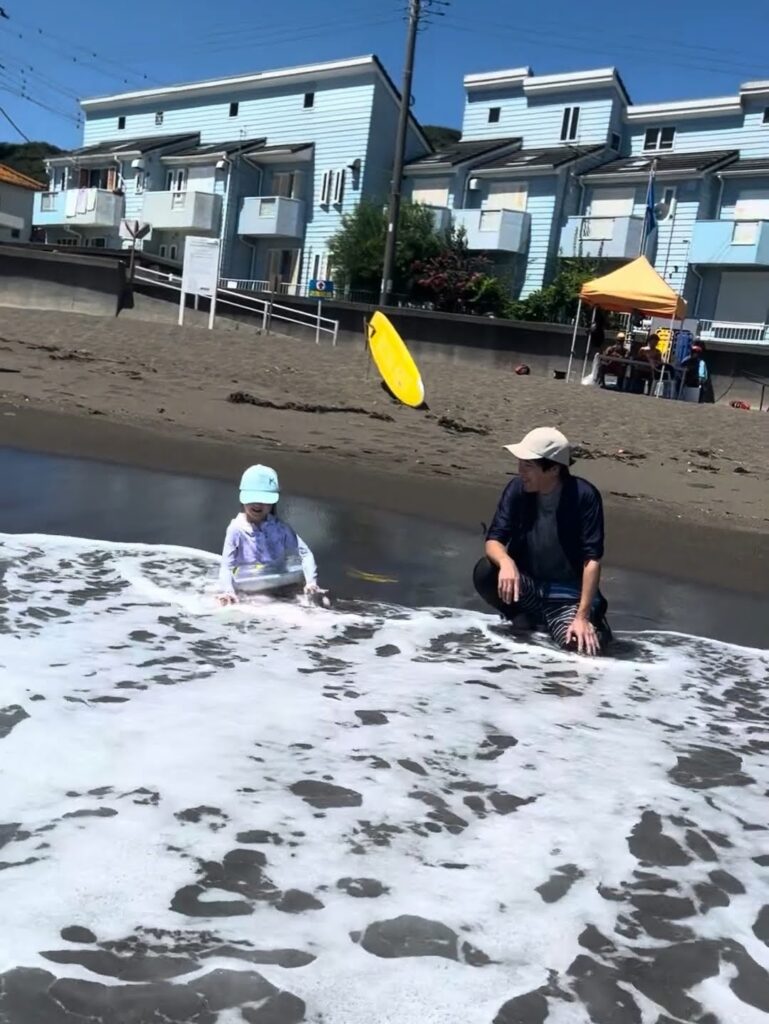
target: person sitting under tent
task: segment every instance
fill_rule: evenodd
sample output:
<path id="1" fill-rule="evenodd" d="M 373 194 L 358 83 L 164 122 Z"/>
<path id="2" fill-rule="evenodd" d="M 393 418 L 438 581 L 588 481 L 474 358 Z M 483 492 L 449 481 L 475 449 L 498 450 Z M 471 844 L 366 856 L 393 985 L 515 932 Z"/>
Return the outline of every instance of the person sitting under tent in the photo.
<path id="1" fill-rule="evenodd" d="M 607 374 L 616 377 L 616 389 L 621 391 L 626 369 L 626 363 L 612 361 L 624 358 L 626 354 L 625 349 L 626 336 L 624 332 L 619 332 L 615 341 L 607 346 L 599 359 L 595 375 L 597 384 L 601 387 L 606 388 L 605 378 Z"/>
<path id="2" fill-rule="evenodd" d="M 651 394 L 653 389 L 655 380 L 659 379 L 662 362 L 662 354 L 659 348 L 659 336 L 655 332 L 649 336 L 646 345 L 641 348 L 638 354 L 638 360 L 648 363 L 648 368 L 644 366 L 637 367 L 638 376 L 643 382 L 644 389 L 648 386 L 648 393 Z"/>
<path id="3" fill-rule="evenodd" d="M 520 443 L 505 447 L 518 461 L 518 477 L 513 479 L 502 494 L 493 521 L 486 535 L 485 556 L 477 563 L 473 576 L 475 588 L 484 601 L 512 623 L 522 613 L 535 628 L 542 624 L 559 647 L 590 655 L 602 653 L 612 637 L 606 618 L 607 603 L 599 589 L 604 543 L 603 505 L 600 493 L 590 482 L 570 474 L 571 448 L 566 436 L 554 428 L 543 427 L 532 430 Z"/>
<path id="4" fill-rule="evenodd" d="M 709 380 L 709 374 L 704 355 L 704 342 L 695 342 L 691 347 L 690 355 L 679 364 L 682 375 L 681 397 L 684 401 L 699 403 L 703 401 L 704 390 Z"/>

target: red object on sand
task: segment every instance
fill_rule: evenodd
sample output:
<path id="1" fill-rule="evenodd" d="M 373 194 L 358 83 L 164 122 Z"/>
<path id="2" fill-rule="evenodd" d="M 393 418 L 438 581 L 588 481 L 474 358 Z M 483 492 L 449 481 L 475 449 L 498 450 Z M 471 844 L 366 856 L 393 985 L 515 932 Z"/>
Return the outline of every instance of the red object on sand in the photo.
<path id="1" fill-rule="evenodd" d="M 734 400 L 729 403 L 732 408 L 743 410 L 751 410 L 751 405 L 745 401 L 739 400 Z"/>
<path id="2" fill-rule="evenodd" d="M 531 371 L 529 366 L 525 364 L 521 364 L 516 367 L 514 372 L 518 375 L 529 375 Z"/>

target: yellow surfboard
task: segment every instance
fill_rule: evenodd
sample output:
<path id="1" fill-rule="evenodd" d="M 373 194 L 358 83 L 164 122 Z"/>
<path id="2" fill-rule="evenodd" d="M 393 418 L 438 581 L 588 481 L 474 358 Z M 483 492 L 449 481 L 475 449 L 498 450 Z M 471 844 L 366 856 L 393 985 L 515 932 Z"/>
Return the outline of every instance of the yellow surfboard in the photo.
<path id="1" fill-rule="evenodd" d="M 418 368 L 405 344 L 395 328 L 384 314 L 376 311 L 369 322 L 368 329 L 369 348 L 373 359 L 386 385 L 395 397 L 404 404 L 416 408 L 422 405 L 425 399 L 424 386 Z"/>

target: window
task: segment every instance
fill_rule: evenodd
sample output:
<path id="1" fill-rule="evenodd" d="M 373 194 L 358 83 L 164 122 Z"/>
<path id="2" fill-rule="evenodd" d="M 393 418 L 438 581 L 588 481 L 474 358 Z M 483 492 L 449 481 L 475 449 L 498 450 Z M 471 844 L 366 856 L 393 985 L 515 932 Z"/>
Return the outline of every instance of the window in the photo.
<path id="1" fill-rule="evenodd" d="M 673 126 L 661 128 L 651 128 L 646 130 L 644 141 L 644 151 L 651 151 L 672 150 L 673 148 L 676 130 Z"/>
<path id="2" fill-rule="evenodd" d="M 763 124 L 765 125 L 769 125 L 769 107 L 768 107 L 764 109 L 763 116 Z"/>
<path id="3" fill-rule="evenodd" d="M 564 108 L 560 139 L 566 143 L 577 140 L 580 111 L 578 106 Z"/>
<path id="4" fill-rule="evenodd" d="M 499 123 L 501 118 L 501 107 L 490 107 L 488 113 L 488 123 Z"/>
<path id="5" fill-rule="evenodd" d="M 169 257 L 172 261 L 177 259 L 177 245 L 174 244 L 169 247 Z"/>
<path id="6" fill-rule="evenodd" d="M 19 229 L 11 229 L 11 238 L 14 239 L 20 239 L 20 234 L 21 234 Z"/>
<path id="7" fill-rule="evenodd" d="M 146 177 L 144 171 L 138 170 L 136 174 L 135 181 L 135 193 L 140 194 L 144 192 L 146 183 Z"/>
<path id="8" fill-rule="evenodd" d="M 160 112 L 156 112 L 155 117 L 155 125 L 158 126 L 162 125 L 164 121 L 164 114 L 161 110 Z"/>
<path id="9" fill-rule="evenodd" d="M 159 248 L 159 256 L 164 259 L 167 255 L 167 246 L 165 245 L 160 245 Z"/>
<path id="10" fill-rule="evenodd" d="M 610 135 L 610 148 L 616 151 L 619 151 L 621 144 L 621 138 L 619 134 L 613 131 Z"/>
<path id="11" fill-rule="evenodd" d="M 415 180 L 412 191 L 412 202 L 435 207 L 448 207 L 449 195 L 449 185 L 443 178 L 427 178 L 420 180 Z"/>
<path id="12" fill-rule="evenodd" d="M 304 94 L 304 99 L 303 103 L 304 109 L 310 109 L 314 107 L 315 103 L 315 93 L 310 93 Z"/>
<path id="13" fill-rule="evenodd" d="M 331 200 L 332 191 L 333 171 L 327 171 L 323 174 L 321 186 L 320 205 L 329 205 Z"/>
<path id="14" fill-rule="evenodd" d="M 229 117 L 233 118 L 238 116 L 239 112 L 239 102 L 231 102 L 229 106 Z"/>
<path id="15" fill-rule="evenodd" d="M 317 281 L 319 277 L 320 267 L 320 255 L 315 255 L 313 263 L 312 279 Z"/>
<path id="16" fill-rule="evenodd" d="M 126 116 L 118 116 L 117 126 L 118 130 L 124 130 L 126 126 Z"/>
<path id="17" fill-rule="evenodd" d="M 486 195 L 482 201 L 481 206 L 482 210 L 491 211 L 499 211 L 503 210 L 514 211 L 526 211 L 528 194 L 528 187 L 527 183 L 490 182 Z"/>
<path id="18" fill-rule="evenodd" d="M 54 212 L 56 209 L 56 195 L 51 192 L 42 193 L 41 200 L 41 212 Z"/>
<path id="19" fill-rule="evenodd" d="M 345 182 L 345 170 L 334 171 L 333 188 L 333 205 L 341 205 L 343 201 Z"/>
<path id="20" fill-rule="evenodd" d="M 272 192 L 274 196 L 289 198 L 299 198 L 301 194 L 301 188 L 302 172 L 298 171 L 291 171 L 289 172 L 274 172 L 272 176 Z"/>
<path id="21" fill-rule="evenodd" d="M 187 171 L 182 167 L 177 169 L 168 171 L 166 177 L 166 191 L 170 191 L 176 193 L 180 193 L 186 191 L 187 179 Z"/>
<path id="22" fill-rule="evenodd" d="M 70 236 L 56 239 L 54 244 L 61 247 L 73 247 L 79 245 L 79 238 Z"/>

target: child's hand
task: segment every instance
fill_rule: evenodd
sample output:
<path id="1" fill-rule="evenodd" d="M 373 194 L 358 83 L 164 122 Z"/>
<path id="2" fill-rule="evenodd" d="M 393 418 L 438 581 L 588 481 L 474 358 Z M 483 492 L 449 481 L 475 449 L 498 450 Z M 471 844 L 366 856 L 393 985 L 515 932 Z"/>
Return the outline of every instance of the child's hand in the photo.
<path id="1" fill-rule="evenodd" d="M 237 604 L 238 602 L 236 595 L 232 594 L 223 594 L 218 596 L 218 603 L 223 607 Z"/>
<path id="2" fill-rule="evenodd" d="M 304 594 L 309 600 L 322 605 L 325 607 L 330 607 L 330 601 L 327 595 L 328 591 L 320 588 L 317 583 L 310 583 L 305 586 Z"/>

